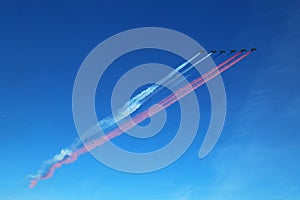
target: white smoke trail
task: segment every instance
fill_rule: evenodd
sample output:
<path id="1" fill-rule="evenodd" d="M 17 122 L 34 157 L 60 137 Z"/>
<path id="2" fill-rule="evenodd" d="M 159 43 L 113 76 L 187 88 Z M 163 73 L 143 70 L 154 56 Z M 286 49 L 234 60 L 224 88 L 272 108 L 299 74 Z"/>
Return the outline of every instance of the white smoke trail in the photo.
<path id="1" fill-rule="evenodd" d="M 206 59 L 212 55 L 212 53 L 210 53 L 206 55 L 206 56 L 202 58 L 194 64 L 193 64 L 187 68 L 182 71 L 181 72 L 180 74 L 176 74 L 176 76 L 172 77 L 172 79 L 167 82 L 167 86 L 168 85 L 173 83 L 174 85 L 179 83 L 183 80 L 186 79 L 180 75 L 183 74 L 185 74 L 186 73 L 196 66 L 200 63 L 204 61 Z M 179 80 L 177 81 L 175 83 L 175 80 Z"/>
<path id="2" fill-rule="evenodd" d="M 56 154 L 53 158 L 44 162 L 41 168 L 36 175 L 31 175 L 29 176 L 32 180 L 33 179 L 41 178 L 45 170 L 50 166 L 57 162 L 59 162 L 63 160 L 66 156 L 70 156 L 72 153 L 73 152 L 69 149 L 67 148 L 65 149 L 61 149 L 60 153 Z"/>

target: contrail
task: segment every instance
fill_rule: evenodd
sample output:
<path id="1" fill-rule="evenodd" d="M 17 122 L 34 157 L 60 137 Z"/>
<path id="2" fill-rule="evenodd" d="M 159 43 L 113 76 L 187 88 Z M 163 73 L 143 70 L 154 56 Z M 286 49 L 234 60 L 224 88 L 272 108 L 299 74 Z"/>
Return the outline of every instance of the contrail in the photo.
<path id="1" fill-rule="evenodd" d="M 78 149 L 76 149 L 71 153 L 68 152 L 62 160 L 56 162 L 48 169 L 47 173 L 43 174 L 39 174 L 35 176 L 32 176 L 33 180 L 31 180 L 30 188 L 32 188 L 36 185 L 39 180 L 44 180 L 52 177 L 56 169 L 61 167 L 62 165 L 71 163 L 75 161 L 78 157 L 87 152 L 122 134 L 126 131 L 132 128 L 137 124 L 141 122 L 173 104 L 175 102 L 182 98 L 202 85 L 212 79 L 232 66 L 249 55 L 253 51 L 250 51 L 242 56 L 233 61 L 234 62 L 228 63 L 237 57 L 240 53 L 234 55 L 225 61 L 202 76 L 196 79 L 187 85 L 178 90 L 150 108 L 134 117 L 133 119 L 129 121 L 124 123 L 110 132 L 104 136 L 100 137 L 99 139 L 93 140 L 88 143 L 84 146 Z M 228 65 L 225 64 L 229 63 Z"/>

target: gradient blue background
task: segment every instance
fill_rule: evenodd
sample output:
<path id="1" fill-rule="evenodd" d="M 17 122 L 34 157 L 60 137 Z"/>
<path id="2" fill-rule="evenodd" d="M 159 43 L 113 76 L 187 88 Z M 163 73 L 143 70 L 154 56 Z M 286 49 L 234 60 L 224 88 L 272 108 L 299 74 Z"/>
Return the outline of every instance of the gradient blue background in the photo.
<path id="1" fill-rule="evenodd" d="M 3 0 L 0 7 L 0 56 L 1 60 L 0 75 L 0 129 L 1 133 L 0 152 L 0 199 L 6 200 L 99 199 L 169 199 L 174 200 L 205 199 L 300 199 L 300 160 L 299 112 L 300 98 L 299 90 L 300 4 L 297 0 L 277 1 L 265 0 L 243 1 L 119 1 L 39 1 Z M 209 156 L 200 161 L 197 156 L 209 119 L 209 100 L 207 89 L 203 87 L 197 90 L 200 98 L 202 119 L 197 138 L 183 157 L 169 167 L 153 173 L 136 175 L 118 172 L 102 165 L 89 154 L 84 155 L 76 162 L 58 170 L 53 178 L 39 183 L 33 190 L 28 189 L 29 180 L 25 176 L 36 172 L 44 160 L 49 159 L 62 148 L 70 144 L 77 135 L 73 122 L 71 100 L 73 83 L 79 66 L 88 53 L 100 42 L 117 33 L 129 29 L 144 26 L 156 26 L 170 28 L 185 33 L 196 40 L 208 49 L 223 49 L 257 47 L 259 50 L 223 75 L 227 93 L 228 109 L 226 122 L 221 138 Z M 177 61 L 169 56 L 164 62 L 175 65 Z M 177 112 L 174 107 L 173 114 Z"/>

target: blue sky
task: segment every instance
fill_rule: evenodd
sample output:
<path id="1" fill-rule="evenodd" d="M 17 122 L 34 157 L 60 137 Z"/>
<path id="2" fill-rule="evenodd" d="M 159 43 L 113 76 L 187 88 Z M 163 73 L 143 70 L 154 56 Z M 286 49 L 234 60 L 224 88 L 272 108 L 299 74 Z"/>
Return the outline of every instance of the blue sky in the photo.
<path id="1" fill-rule="evenodd" d="M 63 1 L 45 1 L 3 1 L 0 10 L 0 56 L 1 60 L 0 75 L 0 117 L 1 129 L 0 156 L 1 166 L 0 199 L 44 200 L 53 199 L 146 199 L 196 200 L 217 199 L 300 199 L 299 170 L 300 145 L 299 126 L 300 111 L 299 76 L 300 71 L 298 53 L 300 44 L 299 33 L 300 5 L 296 0 L 278 1 L 265 0 L 243 1 L 185 1 L 181 2 L 167 1 Z M 208 49 L 223 49 L 257 47 L 258 51 L 227 72 L 223 76 L 227 94 L 227 116 L 224 129 L 220 139 L 213 151 L 203 160 L 198 159 L 198 150 L 208 125 L 209 113 L 209 98 L 206 86 L 196 90 L 200 100 L 202 118 L 197 138 L 187 152 L 171 166 L 153 173 L 136 175 L 115 171 L 101 164 L 89 154 L 84 155 L 75 163 L 59 169 L 53 178 L 39 183 L 33 190 L 28 189 L 28 180 L 25 175 L 35 173 L 45 159 L 49 159 L 62 148 L 70 144 L 77 135 L 72 116 L 72 90 L 77 71 L 82 61 L 93 48 L 108 37 L 125 30 L 145 26 L 156 26 L 174 29 L 192 37 Z M 165 64 L 178 62 L 168 57 Z M 164 62 L 161 57 L 159 61 Z"/>

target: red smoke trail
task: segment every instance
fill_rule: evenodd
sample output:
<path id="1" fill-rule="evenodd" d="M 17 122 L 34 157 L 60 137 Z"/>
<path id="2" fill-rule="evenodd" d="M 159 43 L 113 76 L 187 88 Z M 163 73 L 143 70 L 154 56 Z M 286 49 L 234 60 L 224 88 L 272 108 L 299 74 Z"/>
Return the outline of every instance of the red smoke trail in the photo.
<path id="1" fill-rule="evenodd" d="M 175 92 L 145 111 L 139 114 L 131 120 L 123 124 L 119 127 L 98 139 L 90 142 L 83 147 L 74 151 L 70 156 L 63 160 L 51 166 L 46 175 L 42 176 L 43 177 L 32 179 L 29 187 L 31 188 L 35 187 L 39 180 L 44 180 L 52 177 L 56 169 L 61 167 L 63 165 L 72 163 L 77 160 L 78 157 L 87 152 L 122 134 L 126 131 L 132 128 L 137 124 L 152 116 L 171 105 L 182 98 L 202 85 L 212 79 L 249 55 L 253 52 L 251 51 L 233 61 L 237 56 L 241 54 L 241 52 L 237 53 L 216 67 L 211 70 Z M 232 61 L 231 63 L 228 62 Z M 229 63 L 228 65 L 225 64 Z M 225 67 L 222 66 L 226 65 Z"/>
<path id="2" fill-rule="evenodd" d="M 220 64 L 216 67 L 212 69 L 208 72 L 196 79 L 190 83 L 183 87 L 178 90 L 173 94 L 161 101 L 160 103 L 164 103 L 168 101 L 172 100 L 172 98 L 174 98 L 176 99 L 182 95 L 185 96 L 187 92 L 188 93 L 192 91 L 190 90 L 194 90 L 196 89 L 205 83 L 206 82 L 200 82 L 202 81 L 206 78 L 208 77 L 219 70 L 225 65 L 241 54 L 241 52 L 239 52 L 234 55 Z M 201 84 L 197 87 L 194 86 L 194 85 L 198 84 L 196 83 Z M 215 74 L 214 78 L 216 76 Z"/>
<path id="3" fill-rule="evenodd" d="M 226 70 L 232 66 L 252 53 L 252 51 L 250 51 L 245 54 L 237 59 L 230 63 L 229 63 L 230 61 L 231 61 L 239 55 L 242 53 L 240 52 L 238 53 L 233 56 L 219 65 L 215 68 L 206 73 L 202 76 L 196 79 L 189 84 L 178 90 L 173 94 L 169 96 L 160 102 L 159 104 L 163 105 L 163 107 L 167 107 L 177 101 L 202 85 L 212 79 Z M 229 64 L 224 67 L 223 66 L 228 63 Z"/>

